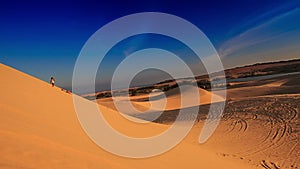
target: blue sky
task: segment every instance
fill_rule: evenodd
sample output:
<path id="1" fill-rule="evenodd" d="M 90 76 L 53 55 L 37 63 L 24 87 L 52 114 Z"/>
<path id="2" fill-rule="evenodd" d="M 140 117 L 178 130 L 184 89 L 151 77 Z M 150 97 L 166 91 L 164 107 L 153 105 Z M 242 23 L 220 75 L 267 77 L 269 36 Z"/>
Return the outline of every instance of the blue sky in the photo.
<path id="1" fill-rule="evenodd" d="M 92 34 L 107 23 L 122 16 L 139 12 L 161 12 L 173 14 L 183 18 L 194 24 L 206 34 L 213 44 L 222 59 L 225 68 L 239 66 L 259 62 L 299 58 L 300 40 L 300 1 L 283 1 L 275 0 L 257 1 L 253 0 L 235 1 L 160 1 L 156 0 L 148 1 L 75 1 L 11 1 L 2 1 L 0 7 L 0 62 L 16 68 L 43 80 L 48 82 L 50 76 L 56 76 L 58 86 L 70 88 L 71 84 L 73 68 L 77 57 L 83 45 Z M 115 47 L 109 58 L 101 65 L 104 72 L 98 83 L 109 84 L 109 75 L 115 65 L 125 57 L 124 50 L 135 50 L 151 46 L 160 47 L 170 50 L 177 50 L 184 60 L 192 62 L 187 48 L 177 42 L 166 42 L 168 38 L 144 35 L 129 39 Z M 138 47 L 129 49 L 132 45 Z"/>

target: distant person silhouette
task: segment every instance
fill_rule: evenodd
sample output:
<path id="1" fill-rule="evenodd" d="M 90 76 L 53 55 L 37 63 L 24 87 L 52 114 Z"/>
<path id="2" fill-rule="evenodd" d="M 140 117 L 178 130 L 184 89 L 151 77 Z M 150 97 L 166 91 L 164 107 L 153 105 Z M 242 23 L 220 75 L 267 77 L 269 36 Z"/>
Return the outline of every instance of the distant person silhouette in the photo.
<path id="1" fill-rule="evenodd" d="M 50 82 L 50 83 L 52 86 L 53 88 L 55 84 L 55 81 L 54 77 L 51 77 Z"/>

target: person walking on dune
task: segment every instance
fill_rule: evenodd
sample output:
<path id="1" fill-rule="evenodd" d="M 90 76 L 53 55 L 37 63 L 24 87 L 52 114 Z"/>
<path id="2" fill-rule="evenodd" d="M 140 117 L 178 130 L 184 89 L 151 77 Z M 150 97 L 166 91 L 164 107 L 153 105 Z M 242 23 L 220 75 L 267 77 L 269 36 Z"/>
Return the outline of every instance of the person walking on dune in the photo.
<path id="1" fill-rule="evenodd" d="M 53 88 L 55 84 L 55 81 L 54 77 L 51 77 L 50 82 L 50 83 L 52 86 Z"/>

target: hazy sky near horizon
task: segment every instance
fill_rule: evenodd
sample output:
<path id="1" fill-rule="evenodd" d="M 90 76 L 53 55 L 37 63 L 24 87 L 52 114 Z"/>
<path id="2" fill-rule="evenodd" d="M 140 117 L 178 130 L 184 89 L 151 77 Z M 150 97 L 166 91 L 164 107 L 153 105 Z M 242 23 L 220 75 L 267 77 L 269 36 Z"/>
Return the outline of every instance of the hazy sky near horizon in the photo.
<path id="1" fill-rule="evenodd" d="M 70 88 L 72 79 L 73 67 L 81 49 L 90 36 L 100 28 L 111 21 L 123 16 L 139 12 L 164 12 L 182 17 L 195 25 L 206 34 L 218 52 L 225 68 L 227 68 L 260 62 L 300 58 L 300 1 L 265 0 L 261 1 L 250 0 L 222 1 L 167 1 L 160 0 L 132 1 L 83 1 L 78 0 L 72 1 L 13 1 L 2 1 L 0 7 L 0 62 L 8 65 L 32 75 L 45 81 L 49 81 L 50 76 L 56 76 L 58 86 Z M 145 35 L 129 39 L 116 46 L 102 65 L 104 72 L 99 81 L 105 89 L 109 82 L 109 75 L 117 64 L 126 56 L 126 52 L 153 46 L 173 50 L 186 60 L 191 62 L 192 66 L 198 66 L 190 58 L 193 54 L 183 45 L 175 41 L 169 41 L 164 37 L 160 37 Z M 163 79 L 161 76 L 156 78 Z"/>

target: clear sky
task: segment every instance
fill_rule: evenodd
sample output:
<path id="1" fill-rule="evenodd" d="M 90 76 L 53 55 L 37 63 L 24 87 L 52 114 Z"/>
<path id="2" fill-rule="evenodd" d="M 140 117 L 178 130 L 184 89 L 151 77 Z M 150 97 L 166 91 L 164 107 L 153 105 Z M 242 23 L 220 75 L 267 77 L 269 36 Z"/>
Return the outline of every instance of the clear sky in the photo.
<path id="1" fill-rule="evenodd" d="M 221 57 L 225 68 L 260 62 L 300 58 L 300 1 L 266 0 L 262 1 L 258 0 L 216 1 L 165 1 L 161 0 L 117 1 L 113 0 L 105 1 L 26 1 L 12 1 L 2 1 L 0 5 L 0 62 L 21 70 L 45 81 L 49 81 L 50 76 L 55 76 L 58 85 L 67 88 L 71 86 L 73 67 L 77 57 L 83 45 L 92 34 L 107 23 L 122 16 L 139 12 L 161 12 L 173 14 L 183 18 L 194 24 L 206 34 L 211 41 Z M 135 51 L 144 47 L 161 47 L 169 50 L 186 49 L 176 52 L 188 61 L 191 54 L 180 42 L 167 42 L 168 38 L 154 35 L 145 35 L 128 39 L 112 49 L 110 59 L 104 61 L 101 68 L 105 70 L 98 83 L 109 84 L 109 75 L 113 69 L 126 55 L 126 51 L 131 50 Z M 134 48 L 131 46 L 139 46 Z"/>

